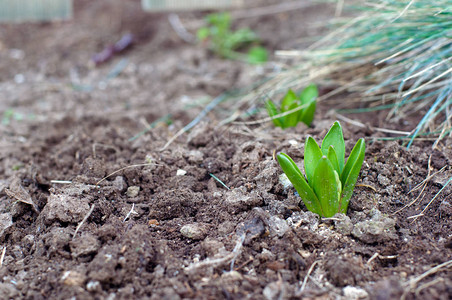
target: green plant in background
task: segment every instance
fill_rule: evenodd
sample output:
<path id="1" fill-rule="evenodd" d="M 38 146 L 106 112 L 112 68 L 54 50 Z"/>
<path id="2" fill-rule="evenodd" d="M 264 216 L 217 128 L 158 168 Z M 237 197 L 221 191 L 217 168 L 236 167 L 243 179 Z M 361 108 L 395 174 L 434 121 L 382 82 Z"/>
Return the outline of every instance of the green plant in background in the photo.
<path id="1" fill-rule="evenodd" d="M 197 33 L 197 36 L 200 41 L 208 42 L 209 48 L 215 53 L 223 58 L 244 60 L 255 64 L 267 61 L 268 54 L 265 48 L 258 46 L 251 48 L 247 55 L 239 52 L 237 50 L 251 43 L 257 43 L 259 40 L 258 36 L 252 31 L 246 28 L 239 29 L 235 31 L 231 31 L 231 18 L 229 13 L 215 13 L 207 16 L 206 19 L 208 26 L 200 28 Z"/>
<path id="2" fill-rule="evenodd" d="M 365 146 L 365 142 L 363 138 L 359 139 L 352 150 L 345 165 L 345 144 L 340 123 L 336 121 L 326 135 L 320 147 L 312 137 L 309 136 L 305 144 L 304 156 L 305 178 L 298 167 L 290 157 L 284 153 L 278 153 L 277 158 L 278 162 L 286 175 L 293 185 L 302 199 L 307 209 L 323 217 L 331 217 L 338 213 L 346 213 L 356 182 L 364 160 Z"/>
<path id="3" fill-rule="evenodd" d="M 301 106 L 305 107 L 287 115 L 275 118 L 272 120 L 275 126 L 283 128 L 295 127 L 299 122 L 303 122 L 308 126 L 310 126 L 313 120 L 316 108 L 316 99 L 318 96 L 318 90 L 316 85 L 312 84 L 304 89 L 298 96 L 291 90 L 288 91 L 282 100 L 280 109 L 278 110 L 273 102 L 269 99 L 266 103 L 266 108 L 270 117 L 295 109 Z"/>

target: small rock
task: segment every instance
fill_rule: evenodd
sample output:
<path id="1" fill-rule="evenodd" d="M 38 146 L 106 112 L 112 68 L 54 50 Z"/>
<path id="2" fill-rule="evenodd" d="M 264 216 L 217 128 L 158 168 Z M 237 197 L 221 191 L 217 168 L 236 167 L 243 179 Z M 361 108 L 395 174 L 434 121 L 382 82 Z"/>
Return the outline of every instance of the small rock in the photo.
<path id="1" fill-rule="evenodd" d="M 202 163 L 204 159 L 204 155 L 201 151 L 197 150 L 192 150 L 188 152 L 188 161 L 191 163 L 198 164 Z"/>
<path id="2" fill-rule="evenodd" d="M 86 280 L 86 275 L 75 271 L 65 271 L 63 275 L 61 279 L 62 283 L 69 286 L 81 286 L 83 285 L 85 280 Z"/>
<path id="3" fill-rule="evenodd" d="M 183 226 L 180 230 L 181 234 L 186 237 L 192 239 L 196 240 L 200 240 L 204 239 L 207 235 L 208 230 L 207 225 L 199 223 L 194 223 L 190 224 L 187 224 Z"/>
<path id="4" fill-rule="evenodd" d="M 351 234 L 356 238 L 364 242 L 369 244 L 379 242 L 389 241 L 397 238 L 396 233 L 395 224 L 395 220 L 388 217 L 382 215 L 380 211 L 373 209 L 370 213 L 371 219 L 355 224 L 354 228 Z"/>
<path id="5" fill-rule="evenodd" d="M 277 166 L 275 162 L 271 160 L 267 160 L 259 164 L 259 168 L 261 168 L 261 170 L 257 176 L 255 177 L 255 181 L 259 190 L 261 191 L 268 192 L 272 190 L 273 188 L 277 183 L 276 179 L 280 171 L 279 167 Z"/>
<path id="6" fill-rule="evenodd" d="M 264 299 L 268 300 L 285 299 L 286 298 L 284 294 L 283 284 L 280 282 L 271 282 L 265 287 L 263 291 L 263 296 L 266 298 Z"/>
<path id="7" fill-rule="evenodd" d="M 131 186 L 127 188 L 127 192 L 126 193 L 129 198 L 133 198 L 137 196 L 138 196 L 140 189 L 140 187 L 138 186 Z"/>
<path id="8" fill-rule="evenodd" d="M 182 169 L 178 169 L 176 173 L 176 176 L 183 176 L 187 174 L 187 171 L 186 171 Z"/>
<path id="9" fill-rule="evenodd" d="M 289 226 L 293 228 L 297 228 L 301 226 L 308 228 L 309 230 L 314 232 L 318 229 L 319 225 L 319 215 L 309 211 L 303 212 L 305 211 L 302 211 L 298 212 L 294 212 L 291 217 L 287 218 L 287 222 Z"/>
<path id="10" fill-rule="evenodd" d="M 343 288 L 343 292 L 345 299 L 356 300 L 363 299 L 367 299 L 369 296 L 367 292 L 363 289 L 358 287 L 351 286 L 347 286 Z"/>
<path id="11" fill-rule="evenodd" d="M 272 215 L 268 219 L 267 225 L 270 232 L 270 237 L 275 236 L 282 237 L 290 228 L 286 221 L 276 216 Z"/>
<path id="12" fill-rule="evenodd" d="M 85 190 L 84 186 L 75 186 L 55 193 L 51 188 L 51 193 L 48 198 L 47 203 L 42 212 L 47 224 L 51 224 L 53 221 L 58 220 L 65 223 L 79 223 L 86 215 L 90 209 L 90 196 L 84 194 Z"/>
<path id="13" fill-rule="evenodd" d="M 325 270 L 329 279 L 334 286 L 340 287 L 344 287 L 348 285 L 354 285 L 356 282 L 358 277 L 363 271 L 360 266 L 359 262 L 355 259 L 348 259 L 342 256 L 336 256 L 328 259 L 325 265 Z"/>
<path id="14" fill-rule="evenodd" d="M 400 281 L 396 278 L 391 278 L 389 279 L 383 279 L 375 283 L 370 291 L 370 299 L 400 299 L 404 292 L 403 288 Z"/>
<path id="15" fill-rule="evenodd" d="M 243 280 L 243 276 L 238 272 L 233 270 L 234 271 L 225 272 L 221 275 L 221 279 L 225 281 L 233 282 L 235 281 L 239 281 Z"/>
<path id="16" fill-rule="evenodd" d="M 10 251 L 14 256 L 16 260 L 19 260 L 23 258 L 24 256 L 24 254 L 21 246 L 17 245 L 14 245 Z"/>
<path id="17" fill-rule="evenodd" d="M 121 176 L 117 176 L 113 182 L 112 183 L 114 188 L 119 192 L 124 192 L 126 189 L 127 185 L 124 179 L 125 178 Z"/>
<path id="18" fill-rule="evenodd" d="M 333 217 L 336 230 L 340 233 L 344 235 L 350 235 L 353 229 L 353 224 L 348 216 L 344 214 L 339 214 L 339 213 L 333 216 Z"/>
<path id="19" fill-rule="evenodd" d="M 263 202 L 262 198 L 254 192 L 249 193 L 242 191 L 242 187 L 228 192 L 226 195 L 224 202 L 228 210 L 232 210 L 234 212 L 247 209 L 251 207 L 260 206 Z"/>
<path id="20" fill-rule="evenodd" d="M 11 283 L 1 282 L 0 285 L 0 299 L 17 299 L 20 294 L 16 287 L 12 284 Z"/>
<path id="21" fill-rule="evenodd" d="M 25 236 L 22 239 L 22 244 L 25 249 L 29 250 L 34 245 L 35 241 L 35 236 L 30 234 Z"/>
<path id="22" fill-rule="evenodd" d="M 91 280 L 93 281 L 89 281 L 86 286 L 86 289 L 91 292 L 98 292 L 102 291 L 102 289 L 101 285 L 99 281 L 95 281 Z"/>
<path id="23" fill-rule="evenodd" d="M 97 238 L 97 237 L 89 233 L 84 233 L 83 235 L 75 237 L 70 243 L 70 247 L 71 251 L 73 257 L 77 257 L 84 256 L 97 253 L 100 247 L 100 242 Z"/>
<path id="24" fill-rule="evenodd" d="M 222 193 L 217 191 L 215 192 L 213 192 L 212 196 L 215 198 L 221 198 L 222 197 Z"/>
<path id="25" fill-rule="evenodd" d="M 276 256 L 271 252 L 268 250 L 264 248 L 261 253 L 256 255 L 256 259 L 257 258 L 262 261 L 274 261 Z"/>
<path id="26" fill-rule="evenodd" d="M 8 213 L 2 213 L 4 214 L 0 214 L 0 237 L 4 232 L 5 230 L 11 226 L 12 226 L 13 222 L 12 221 L 12 216 Z"/>
<path id="27" fill-rule="evenodd" d="M 380 174 L 379 174 L 377 178 L 378 182 L 383 186 L 388 186 L 391 182 L 389 178 L 384 175 Z"/>
<path id="28" fill-rule="evenodd" d="M 42 251 L 41 255 L 45 254 L 49 257 L 56 255 L 68 255 L 66 250 L 72 238 L 73 231 L 68 227 L 64 228 L 54 227 L 51 231 L 45 234 L 42 238 L 44 242 L 44 246 L 40 246 L 40 240 L 37 241 L 37 245 L 36 247 L 38 254 Z"/>
<path id="29" fill-rule="evenodd" d="M 292 187 L 293 187 L 293 185 L 285 173 L 282 173 L 279 177 L 279 181 L 283 187 L 285 189 L 283 190 L 287 190 Z"/>
<path id="30" fill-rule="evenodd" d="M 219 241 L 214 239 L 206 238 L 201 244 L 201 246 L 208 256 L 213 256 L 217 254 L 218 253 L 220 249 L 224 248 L 224 244 L 223 243 Z"/>

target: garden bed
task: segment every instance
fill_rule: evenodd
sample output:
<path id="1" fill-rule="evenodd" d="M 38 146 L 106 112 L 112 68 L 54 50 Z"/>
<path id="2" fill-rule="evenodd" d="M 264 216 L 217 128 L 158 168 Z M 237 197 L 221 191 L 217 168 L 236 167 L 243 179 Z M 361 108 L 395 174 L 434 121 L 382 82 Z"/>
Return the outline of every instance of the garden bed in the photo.
<path id="1" fill-rule="evenodd" d="M 144 14 L 137 1 L 77 1 L 74 20 L 68 23 L 7 25 L 0 26 L 0 110 L 3 114 L 0 139 L 0 244 L 2 248 L 0 298 L 55 299 L 160 299 L 264 299 L 315 298 L 372 299 L 450 299 L 452 292 L 451 262 L 452 252 L 452 205 L 449 185 L 434 199 L 451 175 L 451 139 L 444 140 L 432 151 L 433 141 L 417 139 L 408 151 L 401 142 L 380 140 L 383 134 L 372 129 L 378 127 L 406 130 L 413 128 L 418 120 L 416 116 L 398 124 L 387 124 L 383 114 L 349 115 L 367 124 L 362 128 L 341 120 L 348 153 L 359 138 L 365 137 L 367 146 L 364 164 L 350 203 L 348 217 L 321 220 L 302 205 L 293 188 L 283 186 L 278 177 L 283 173 L 272 156 L 275 152 L 284 151 L 301 165 L 305 138 L 310 135 L 320 142 L 336 118 L 327 102 L 321 101 L 311 129 L 303 125 L 282 131 L 269 123 L 249 126 L 234 123 L 220 127 L 222 106 L 207 115 L 191 130 L 162 150 L 168 140 L 193 119 L 211 99 L 233 87 L 247 87 L 280 65 L 255 66 L 218 59 L 201 46 L 184 43 L 168 23 L 166 14 Z M 334 16 L 334 6 L 313 5 L 301 10 L 238 20 L 238 25 L 250 27 L 261 35 L 264 45 L 271 50 L 289 48 L 320 32 L 316 21 Z M 127 31 L 137 37 L 132 48 L 96 68 L 89 63 L 92 55 L 118 40 Z M 203 18 L 201 13 L 184 13 L 180 18 L 188 22 Z M 277 1 L 258 1 L 267 5 Z"/>

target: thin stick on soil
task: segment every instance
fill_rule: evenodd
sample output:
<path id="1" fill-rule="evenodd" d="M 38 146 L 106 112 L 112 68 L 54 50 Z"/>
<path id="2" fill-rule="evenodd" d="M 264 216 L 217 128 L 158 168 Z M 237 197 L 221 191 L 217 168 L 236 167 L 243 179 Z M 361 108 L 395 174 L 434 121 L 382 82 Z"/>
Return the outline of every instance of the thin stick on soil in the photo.
<path id="1" fill-rule="evenodd" d="M 402 131 L 394 130 L 383 128 L 374 127 L 370 126 L 369 128 L 372 130 L 378 131 L 380 132 L 392 134 L 407 135 L 411 134 L 411 132 Z M 364 128 L 369 127 L 364 124 L 358 121 L 350 119 L 340 114 L 336 113 L 336 117 L 339 119 L 344 121 L 350 124 L 361 128 Z"/>
<path id="2" fill-rule="evenodd" d="M 140 164 L 130 165 L 119 169 L 111 173 L 97 182 L 95 185 L 98 186 L 101 182 L 114 175 L 126 169 L 131 168 L 141 167 L 153 165 L 158 165 L 155 163 L 147 163 L 143 164 Z"/>
<path id="3" fill-rule="evenodd" d="M 234 256 L 231 262 L 230 269 L 232 272 L 234 267 L 235 261 L 240 253 L 241 253 L 241 249 L 243 245 L 244 240 L 245 240 L 246 235 L 244 232 L 239 238 L 239 239 L 236 244 L 232 253 L 234 254 Z"/>
<path id="4" fill-rule="evenodd" d="M 405 283 L 407 289 L 414 289 L 416 286 L 418 282 L 431 275 L 438 272 L 442 269 L 444 268 L 445 269 L 452 267 L 452 260 L 449 260 L 437 266 L 432 268 L 420 275 L 416 277 Z"/>
<path id="5" fill-rule="evenodd" d="M 86 221 L 89 217 L 93 211 L 95 207 L 95 204 L 93 204 L 88 212 L 80 223 L 77 227 L 73 235 L 73 239 L 77 234 L 78 232 L 81 227 Z"/>
<path id="6" fill-rule="evenodd" d="M 300 289 L 300 293 L 301 292 L 304 290 L 307 283 L 308 279 L 310 275 L 314 269 L 314 268 L 319 261 L 314 261 L 314 262 L 309 269 L 303 281 L 302 285 Z"/>
<path id="7" fill-rule="evenodd" d="M 214 267 L 222 265 L 226 263 L 230 260 L 232 260 L 231 263 L 231 270 L 233 270 L 233 266 L 235 262 L 235 260 L 241 252 L 241 249 L 246 236 L 245 232 L 239 238 L 233 251 L 222 257 L 213 259 L 208 258 L 200 262 L 192 264 L 185 268 L 186 273 L 187 272 L 191 272 L 193 270 L 205 267 L 209 267 L 210 266 Z"/>
<path id="8" fill-rule="evenodd" d="M 50 180 L 50 183 L 57 184 L 71 184 L 72 182 L 73 181 L 61 180 Z"/>
<path id="9" fill-rule="evenodd" d="M 452 180 L 452 177 L 450 177 L 446 183 L 444 185 L 437 193 L 429 202 L 426 206 L 421 212 L 414 220 L 415 222 L 417 219 L 417 218 L 423 215 L 424 215 L 424 213 L 433 202 L 439 195 L 448 185 Z"/>
<path id="10" fill-rule="evenodd" d="M 134 211 L 134 207 L 135 203 L 134 204 L 133 202 L 132 207 L 131 209 L 125 217 L 123 221 L 123 223 L 128 219 L 130 218 L 131 214 L 136 214 L 138 213 Z"/>
<path id="11" fill-rule="evenodd" d="M 418 184 L 411 190 L 410 189 L 409 193 L 418 190 L 421 186 L 422 188 L 417 197 L 412 201 L 392 214 L 390 215 L 394 215 L 406 208 L 409 207 L 419 200 L 419 198 L 422 196 L 421 200 L 423 198 L 425 187 L 426 189 L 427 184 L 430 180 L 432 178 L 437 174 L 438 174 L 445 170 L 446 166 L 445 166 L 438 171 L 437 171 L 430 175 L 431 171 L 431 167 L 430 169 L 431 161 L 431 155 L 430 155 L 428 163 L 428 173 L 426 178 Z M 414 216 L 408 217 L 411 218 L 415 218 L 421 215 L 423 215 L 423 213 L 420 214 L 416 216 Z"/>
<path id="12" fill-rule="evenodd" d="M 445 279 L 440 277 L 433 280 L 419 286 L 415 291 L 416 296 L 420 297 L 420 293 L 422 290 L 434 285 L 440 282 L 443 282 L 444 280 Z"/>
<path id="13" fill-rule="evenodd" d="M 3 266 L 3 263 L 6 251 L 6 247 L 7 246 L 3 247 L 2 253 L 0 259 L 0 266 Z"/>

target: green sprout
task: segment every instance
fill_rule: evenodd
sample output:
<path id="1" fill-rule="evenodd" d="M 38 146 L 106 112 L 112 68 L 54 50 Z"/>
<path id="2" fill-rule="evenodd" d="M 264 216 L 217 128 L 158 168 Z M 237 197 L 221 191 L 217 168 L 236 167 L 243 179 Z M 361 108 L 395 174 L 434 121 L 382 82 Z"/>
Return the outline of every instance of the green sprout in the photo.
<path id="1" fill-rule="evenodd" d="M 302 106 L 303 108 L 281 117 L 273 118 L 273 122 L 276 127 L 287 128 L 296 126 L 299 122 L 303 122 L 308 126 L 310 126 L 313 120 L 316 108 L 316 99 L 318 96 L 318 90 L 316 85 L 312 84 L 304 89 L 298 96 L 290 89 L 283 98 L 280 109 L 278 110 L 273 102 L 269 99 L 266 103 L 266 108 L 270 117 L 274 117 L 276 115 L 284 113 Z"/>
<path id="2" fill-rule="evenodd" d="M 265 48 L 258 46 L 251 48 L 247 55 L 236 51 L 251 43 L 257 43 L 259 39 L 256 33 L 247 28 L 239 29 L 235 31 L 231 31 L 231 18 L 229 13 L 215 13 L 207 16 L 206 19 L 208 26 L 200 28 L 197 33 L 198 40 L 208 43 L 209 48 L 216 54 L 222 58 L 243 60 L 253 64 L 257 64 L 267 61 L 268 54 Z"/>
<path id="3" fill-rule="evenodd" d="M 311 211 L 323 217 L 331 217 L 338 213 L 346 213 L 356 182 L 364 160 L 365 146 L 365 142 L 363 138 L 359 139 L 352 150 L 345 165 L 345 144 L 340 123 L 336 121 L 326 135 L 320 147 L 313 138 L 309 136 L 305 144 L 304 157 L 304 163 L 306 179 L 292 159 L 286 153 L 278 153 L 277 158 L 278 162 L 286 175 L 297 191 L 309 211 Z"/>

